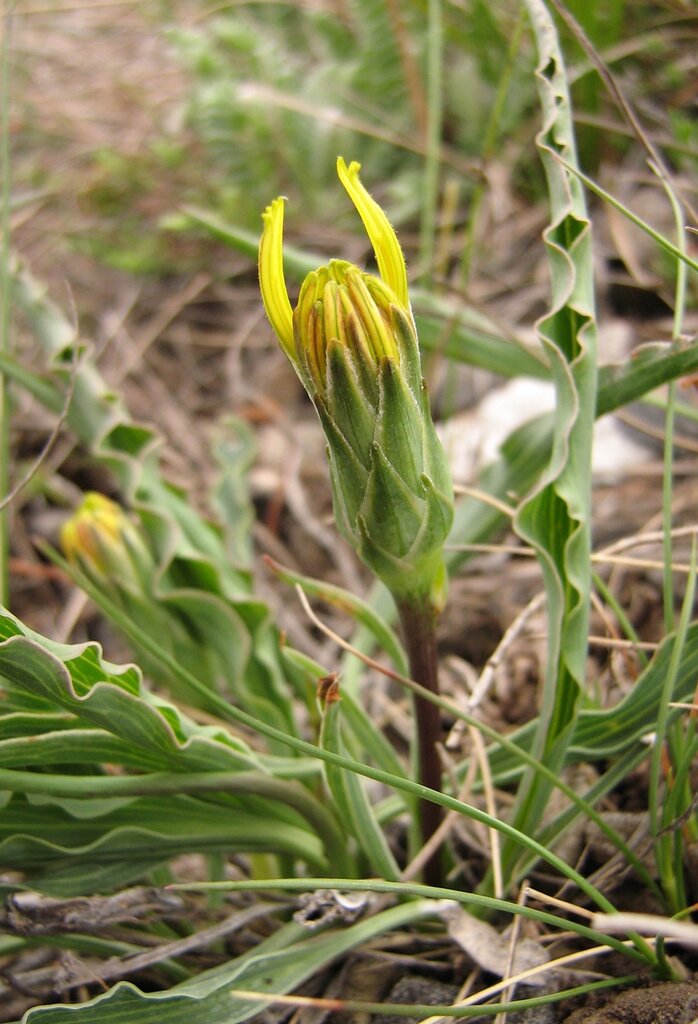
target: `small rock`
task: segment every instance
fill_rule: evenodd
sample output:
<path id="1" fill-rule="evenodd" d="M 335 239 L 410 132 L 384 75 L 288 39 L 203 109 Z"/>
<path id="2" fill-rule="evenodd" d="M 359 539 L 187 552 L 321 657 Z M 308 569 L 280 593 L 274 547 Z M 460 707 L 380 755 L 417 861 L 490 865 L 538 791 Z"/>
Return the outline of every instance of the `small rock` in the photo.
<path id="1" fill-rule="evenodd" d="M 419 975 L 411 975 L 400 978 L 386 997 L 385 1002 L 406 1004 L 417 1003 L 430 1005 L 447 1004 L 452 1004 L 458 995 L 458 987 Z M 417 1016 L 413 1018 L 387 1014 L 375 1016 L 372 1024 L 417 1024 L 423 1017 Z"/>
<path id="2" fill-rule="evenodd" d="M 645 988 L 637 988 L 623 992 L 615 996 L 603 1007 L 595 1010 L 577 1009 L 564 1020 L 563 1024 L 692 1024 L 698 1015 L 698 986 L 684 982 L 668 982 Z"/>

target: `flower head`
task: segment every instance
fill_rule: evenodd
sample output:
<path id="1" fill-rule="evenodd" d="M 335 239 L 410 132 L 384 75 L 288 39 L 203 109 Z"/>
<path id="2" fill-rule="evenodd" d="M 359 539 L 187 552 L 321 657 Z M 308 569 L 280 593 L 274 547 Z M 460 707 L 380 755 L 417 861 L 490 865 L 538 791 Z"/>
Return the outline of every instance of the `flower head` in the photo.
<path id="1" fill-rule="evenodd" d="M 61 545 L 68 561 L 85 572 L 88 576 L 102 585 L 106 582 L 123 585 L 134 590 L 140 590 L 145 580 L 152 577 L 153 569 L 152 559 L 137 529 L 119 505 L 99 492 L 88 492 L 73 516 L 64 523 L 61 532 Z"/>
<path id="2" fill-rule="evenodd" d="M 267 315 L 285 351 L 315 405 L 327 437 L 336 516 L 339 528 L 364 560 L 397 596 L 416 592 L 433 594 L 443 581 L 442 547 L 453 517 L 452 489 L 445 456 L 434 430 L 422 375 L 416 330 L 409 302 L 405 261 L 398 239 L 385 213 L 360 183 L 358 162 L 347 166 L 341 157 L 336 164 L 339 177 L 359 213 L 375 253 L 379 276 L 373 275 L 346 261 L 334 259 L 305 277 L 295 310 L 290 303 L 283 270 L 283 197 L 273 201 L 263 214 L 264 227 L 259 252 L 260 287 Z"/>
<path id="3" fill-rule="evenodd" d="M 341 156 L 337 162 L 338 175 L 361 217 L 374 250 L 381 278 L 365 273 L 346 261 L 333 260 L 307 277 L 303 285 L 295 312 L 291 305 L 283 272 L 283 241 L 284 199 L 280 196 L 268 206 L 263 215 L 264 228 L 259 250 L 259 274 L 263 302 L 270 321 L 290 359 L 296 364 L 309 360 L 315 386 L 322 391 L 320 374 L 326 367 L 325 348 L 329 339 L 353 342 L 356 326 L 360 337 L 356 343 L 368 342 L 364 354 L 376 362 L 383 356 L 396 356 L 395 346 L 390 337 L 390 307 L 411 321 L 405 262 L 396 234 L 384 212 L 359 181 L 360 164 L 353 162 L 347 167 Z"/>

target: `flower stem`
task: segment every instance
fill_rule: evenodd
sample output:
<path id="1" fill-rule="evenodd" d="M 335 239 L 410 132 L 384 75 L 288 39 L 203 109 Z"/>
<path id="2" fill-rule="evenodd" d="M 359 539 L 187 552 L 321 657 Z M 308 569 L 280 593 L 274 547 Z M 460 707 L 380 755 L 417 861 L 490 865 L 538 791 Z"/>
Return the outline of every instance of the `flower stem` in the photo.
<path id="1" fill-rule="evenodd" d="M 437 649 L 436 644 L 436 611 L 430 599 L 416 599 L 401 602 L 398 607 L 404 642 L 408 657 L 411 678 L 435 694 L 439 694 Z M 438 706 L 422 697 L 414 695 L 414 709 L 418 762 L 419 782 L 426 787 L 441 791 L 441 767 L 437 747 L 441 734 L 440 712 Z M 421 800 L 419 804 L 420 827 L 423 841 L 428 841 L 442 820 L 442 809 L 436 804 L 428 800 Z M 424 870 L 424 880 L 427 884 L 438 885 L 441 880 L 441 859 L 438 849 L 426 864 Z"/>

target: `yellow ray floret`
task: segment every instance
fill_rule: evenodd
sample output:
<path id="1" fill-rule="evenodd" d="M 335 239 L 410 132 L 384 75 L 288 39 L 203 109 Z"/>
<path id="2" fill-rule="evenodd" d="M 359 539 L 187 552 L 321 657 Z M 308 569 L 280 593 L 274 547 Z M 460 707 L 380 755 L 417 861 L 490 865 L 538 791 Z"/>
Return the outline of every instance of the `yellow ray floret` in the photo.
<path id="1" fill-rule="evenodd" d="M 265 209 L 263 216 L 263 230 L 259 251 L 259 278 L 262 297 L 267 316 L 287 355 L 298 369 L 298 354 L 294 332 L 294 316 L 302 347 L 304 328 L 308 321 L 308 314 L 313 302 L 322 301 L 326 283 L 331 279 L 346 288 L 348 271 L 363 273 L 345 261 L 334 260 L 309 276 L 301 289 L 301 299 L 294 315 L 285 282 L 283 260 L 284 198 L 279 196 Z M 374 286 L 368 290 L 374 299 L 377 288 L 383 302 L 396 303 L 409 312 L 406 265 L 398 239 L 386 215 L 359 180 L 360 163 L 354 161 L 348 165 L 340 156 L 337 161 L 337 172 L 363 223 L 375 253 L 381 280 L 370 275 L 363 275 Z M 382 355 L 393 354 L 394 345 L 385 343 L 378 346 Z M 378 315 L 381 338 L 388 332 Z M 319 362 L 324 365 L 324 351 Z"/>
<path id="2" fill-rule="evenodd" d="M 361 218 L 375 253 L 380 274 L 383 280 L 390 288 L 404 308 L 409 308 L 406 266 L 403 254 L 395 232 L 385 213 L 359 181 L 360 164 L 354 160 L 348 167 L 343 158 L 339 157 L 337 161 L 337 172 L 342 184 L 349 195 Z"/>
<path id="3" fill-rule="evenodd" d="M 283 266 L 283 243 L 284 197 L 279 197 L 268 206 L 263 215 L 264 226 L 259 251 L 259 282 L 264 306 L 270 322 L 289 358 L 295 360 L 295 350 L 293 330 L 293 312 L 285 281 Z"/>

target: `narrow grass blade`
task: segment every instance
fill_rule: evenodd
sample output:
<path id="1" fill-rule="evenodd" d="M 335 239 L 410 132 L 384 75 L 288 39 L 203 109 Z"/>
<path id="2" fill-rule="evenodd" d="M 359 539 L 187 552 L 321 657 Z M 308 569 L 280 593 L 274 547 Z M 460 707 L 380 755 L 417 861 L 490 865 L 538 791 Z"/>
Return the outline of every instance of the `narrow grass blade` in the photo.
<path id="1" fill-rule="evenodd" d="M 328 788 L 334 800 L 339 819 L 348 837 L 355 840 L 368 861 L 370 873 L 394 881 L 400 877 L 400 870 L 391 852 L 383 832 L 378 823 L 366 793 L 364 781 L 359 775 L 327 762 L 324 767 Z M 342 755 L 344 751 L 341 734 L 341 695 L 337 680 L 330 681 L 319 698 L 323 706 L 319 745 L 325 750 Z"/>

